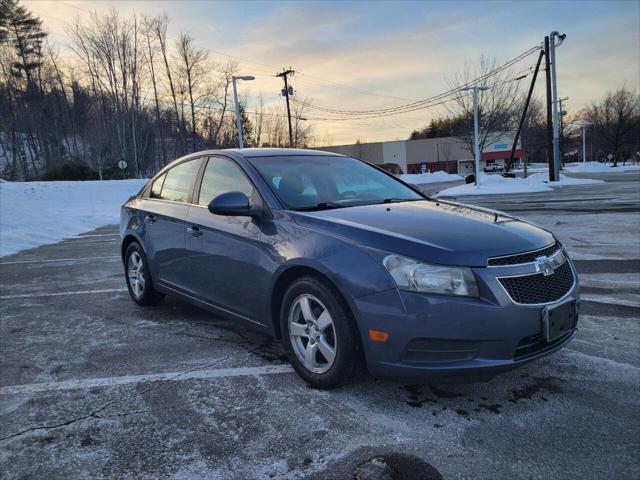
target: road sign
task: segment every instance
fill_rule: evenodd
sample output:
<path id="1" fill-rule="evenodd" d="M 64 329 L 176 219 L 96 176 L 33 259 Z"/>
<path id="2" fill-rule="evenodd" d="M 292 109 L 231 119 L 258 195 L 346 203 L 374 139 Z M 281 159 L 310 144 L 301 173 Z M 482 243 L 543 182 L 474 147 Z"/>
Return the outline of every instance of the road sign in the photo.
<path id="1" fill-rule="evenodd" d="M 123 170 L 127 168 L 127 162 L 123 160 L 122 160 L 118 162 L 118 167 Z"/>
<path id="2" fill-rule="evenodd" d="M 426 173 L 428 170 L 428 163 L 426 162 L 421 162 L 420 165 L 420 169 L 421 173 Z"/>

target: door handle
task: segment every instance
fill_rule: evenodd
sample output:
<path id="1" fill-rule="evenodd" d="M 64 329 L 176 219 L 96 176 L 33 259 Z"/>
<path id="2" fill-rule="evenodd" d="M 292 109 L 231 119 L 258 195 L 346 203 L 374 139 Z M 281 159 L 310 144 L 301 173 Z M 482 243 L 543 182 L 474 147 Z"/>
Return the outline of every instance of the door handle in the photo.
<path id="1" fill-rule="evenodd" d="M 149 214 L 145 216 L 145 218 L 146 222 L 151 224 L 155 222 L 156 220 L 156 219 L 153 215 L 149 215 Z"/>
<path id="2" fill-rule="evenodd" d="M 187 230 L 193 237 L 198 237 L 202 235 L 204 233 L 196 226 L 191 226 L 193 227 L 188 227 Z"/>

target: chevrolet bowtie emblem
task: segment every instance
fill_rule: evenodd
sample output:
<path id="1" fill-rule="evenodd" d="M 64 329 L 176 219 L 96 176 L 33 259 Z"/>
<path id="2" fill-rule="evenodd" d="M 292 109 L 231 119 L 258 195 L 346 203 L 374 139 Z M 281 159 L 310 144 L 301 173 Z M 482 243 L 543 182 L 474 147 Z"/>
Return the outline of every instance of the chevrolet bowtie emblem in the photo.
<path id="1" fill-rule="evenodd" d="M 542 272 L 544 276 L 548 276 L 554 274 L 554 263 L 548 256 L 542 256 L 535 259 L 536 272 Z"/>

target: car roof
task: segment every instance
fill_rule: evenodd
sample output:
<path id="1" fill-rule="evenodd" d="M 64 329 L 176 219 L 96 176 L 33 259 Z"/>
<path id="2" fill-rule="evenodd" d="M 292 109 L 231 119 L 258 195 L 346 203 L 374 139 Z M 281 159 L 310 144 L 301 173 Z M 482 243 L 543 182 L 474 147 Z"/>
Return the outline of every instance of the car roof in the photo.
<path id="1" fill-rule="evenodd" d="M 166 171 L 176 165 L 184 161 L 191 159 L 208 155 L 225 154 L 233 158 L 241 157 L 254 159 L 262 157 L 303 156 L 327 156 L 344 157 L 344 155 L 337 154 L 333 152 L 305 149 L 273 148 L 247 148 L 239 149 L 236 148 L 232 149 L 218 149 L 204 150 L 192 153 L 179 158 L 169 163 L 154 175 L 155 177 Z"/>
<path id="2" fill-rule="evenodd" d="M 239 149 L 236 148 L 232 149 L 206 150 L 205 151 L 197 152 L 193 155 L 202 154 L 229 153 L 234 154 L 238 154 L 244 157 L 251 158 L 281 156 L 344 156 L 332 152 L 307 149 L 279 148 L 247 148 Z"/>
<path id="3" fill-rule="evenodd" d="M 232 149 L 236 152 L 245 157 L 252 158 L 260 157 L 283 156 L 343 156 L 333 152 L 306 149 L 282 148 L 245 148 L 243 149 Z"/>

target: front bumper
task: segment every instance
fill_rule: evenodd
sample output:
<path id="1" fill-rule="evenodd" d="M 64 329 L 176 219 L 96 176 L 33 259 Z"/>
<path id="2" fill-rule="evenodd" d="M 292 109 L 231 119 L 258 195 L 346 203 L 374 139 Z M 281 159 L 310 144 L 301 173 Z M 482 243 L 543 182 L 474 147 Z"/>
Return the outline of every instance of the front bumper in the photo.
<path id="1" fill-rule="evenodd" d="M 574 337 L 577 328 L 548 344 L 541 339 L 543 310 L 546 306 L 552 306 L 572 298 L 579 302 L 579 289 L 577 277 L 573 286 L 561 300 L 545 305 L 517 305 L 498 282 L 500 269 L 480 268 L 474 270 L 480 293 L 480 298 L 470 298 L 407 292 L 394 289 L 355 299 L 356 313 L 369 371 L 374 375 L 405 378 L 420 377 L 460 380 L 488 378 L 503 371 L 518 367 L 560 349 Z M 390 333 L 386 343 L 370 342 L 368 335 L 369 328 Z"/>

